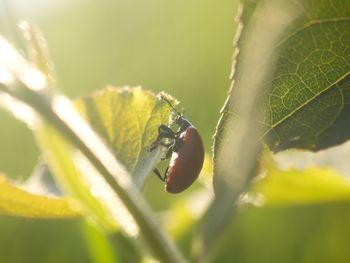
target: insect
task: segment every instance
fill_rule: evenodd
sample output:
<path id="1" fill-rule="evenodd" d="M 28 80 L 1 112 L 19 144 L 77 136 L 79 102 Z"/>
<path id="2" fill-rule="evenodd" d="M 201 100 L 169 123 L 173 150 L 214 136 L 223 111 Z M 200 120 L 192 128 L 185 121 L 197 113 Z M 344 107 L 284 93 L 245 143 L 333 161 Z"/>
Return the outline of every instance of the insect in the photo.
<path id="1" fill-rule="evenodd" d="M 165 183 L 165 190 L 169 193 L 178 193 L 183 191 L 189 187 L 198 177 L 203 165 L 204 157 L 204 148 L 202 140 L 197 130 L 188 120 L 183 117 L 183 114 L 178 112 L 168 99 L 163 96 L 160 97 L 166 102 L 167 102 L 177 115 L 173 122 L 179 127 L 177 131 L 173 131 L 170 127 L 163 124 L 159 126 L 157 139 L 149 146 L 149 151 L 153 151 L 160 145 L 167 148 L 165 155 L 160 159 L 162 160 L 171 159 L 163 177 L 157 168 L 152 171 Z"/>

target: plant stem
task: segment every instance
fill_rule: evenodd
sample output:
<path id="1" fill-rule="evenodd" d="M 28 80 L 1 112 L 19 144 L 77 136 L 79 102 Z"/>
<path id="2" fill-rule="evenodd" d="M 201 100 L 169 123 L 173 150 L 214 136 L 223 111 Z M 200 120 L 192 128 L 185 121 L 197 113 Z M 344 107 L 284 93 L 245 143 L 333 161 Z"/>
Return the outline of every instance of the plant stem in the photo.
<path id="1" fill-rule="evenodd" d="M 186 262 L 174 244 L 162 231 L 144 200 L 137 190 L 132 184 L 128 185 L 125 184 L 125 176 L 130 176 L 125 169 L 114 157 L 107 162 L 99 152 L 95 150 L 97 146 L 92 143 L 96 140 L 88 140 L 82 135 L 86 132 L 80 127 L 72 123 L 72 115 L 79 118 L 78 123 L 81 122 L 85 123 L 73 108 L 58 109 L 54 104 L 56 99 L 63 99 L 68 103 L 68 99 L 54 93 L 49 100 L 38 91 L 33 90 L 22 83 L 13 87 L 8 88 L 4 85 L 0 83 L 0 91 L 3 91 L 30 106 L 44 119 L 54 127 L 73 145 L 82 152 L 100 173 L 113 190 L 119 197 L 136 221 L 147 243 L 157 258 L 162 262 L 177 263 Z M 102 147 L 105 153 L 111 154 L 108 148 L 103 143 L 97 147 Z M 97 140 L 99 140 L 97 134 L 93 133 Z"/>

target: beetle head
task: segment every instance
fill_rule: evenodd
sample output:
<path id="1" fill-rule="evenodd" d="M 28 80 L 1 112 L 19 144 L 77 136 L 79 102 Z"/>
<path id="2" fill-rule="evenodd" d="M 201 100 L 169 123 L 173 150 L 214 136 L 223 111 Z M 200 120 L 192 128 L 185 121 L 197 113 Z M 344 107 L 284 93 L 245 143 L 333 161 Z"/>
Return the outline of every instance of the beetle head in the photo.
<path id="1" fill-rule="evenodd" d="M 183 115 L 181 112 L 180 116 L 178 113 L 173 122 L 180 126 L 182 126 L 184 120 Z"/>
<path id="2" fill-rule="evenodd" d="M 176 114 L 176 117 L 173 117 L 171 122 L 170 125 L 175 123 L 176 124 L 180 127 L 182 127 L 186 126 L 186 127 L 191 125 L 184 117 L 184 112 L 183 110 L 181 114 L 179 111 L 176 110 L 176 109 L 172 104 L 165 96 L 161 95 L 161 98 L 170 105 L 170 106 Z"/>

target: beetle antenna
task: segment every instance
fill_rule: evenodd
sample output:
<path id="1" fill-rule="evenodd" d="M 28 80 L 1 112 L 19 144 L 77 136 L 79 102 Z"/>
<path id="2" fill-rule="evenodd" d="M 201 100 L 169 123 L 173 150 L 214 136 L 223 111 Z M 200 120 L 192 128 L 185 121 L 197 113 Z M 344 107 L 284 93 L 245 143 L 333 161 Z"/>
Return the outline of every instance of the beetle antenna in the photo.
<path id="1" fill-rule="evenodd" d="M 183 116 L 183 114 L 179 113 L 172 104 L 169 100 L 162 95 L 161 94 L 161 98 L 170 105 L 170 106 L 178 115 Z"/>

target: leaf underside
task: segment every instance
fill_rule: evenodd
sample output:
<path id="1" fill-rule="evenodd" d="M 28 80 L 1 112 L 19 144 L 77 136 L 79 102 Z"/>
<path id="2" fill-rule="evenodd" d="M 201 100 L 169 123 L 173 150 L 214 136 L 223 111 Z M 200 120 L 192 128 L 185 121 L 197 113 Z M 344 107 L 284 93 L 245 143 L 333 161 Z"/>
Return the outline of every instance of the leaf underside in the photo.
<path id="1" fill-rule="evenodd" d="M 156 139 L 157 131 L 160 124 L 167 124 L 169 119 L 171 108 L 161 100 L 155 98 L 155 94 L 138 88 L 118 88 L 108 87 L 87 97 L 76 100 L 76 105 L 79 110 L 99 135 L 104 139 L 106 143 L 111 149 L 119 161 L 123 164 L 133 177 L 134 181 L 138 187 L 142 186 L 146 177 L 158 160 L 159 156 L 156 151 L 150 153 L 147 151 L 152 142 Z"/>
<path id="2" fill-rule="evenodd" d="M 350 124 L 349 119 L 350 110 L 350 1 L 324 1 L 308 0 L 306 1 L 288 1 L 298 12 L 300 16 L 291 23 L 272 53 L 270 58 L 275 58 L 273 73 L 262 85 L 263 94 L 262 111 L 262 117 L 252 120 L 262 127 L 263 133 L 261 138 L 265 140 L 274 152 L 290 148 L 300 148 L 315 151 L 339 144 L 349 139 L 350 135 Z M 223 115 L 218 124 L 214 150 L 216 153 L 219 149 L 221 137 L 227 124 L 227 120 L 239 118 L 239 109 L 232 108 L 228 105 L 234 105 L 236 91 L 234 84 L 229 98 L 234 103 L 227 103 L 224 108 Z M 241 22 L 245 25 L 254 14 L 257 3 L 250 1 L 245 1 L 245 7 Z M 233 80 L 240 77 L 240 62 L 243 58 L 238 54 Z M 238 49 L 244 45 L 244 31 L 237 45 Z"/>
<path id="3" fill-rule="evenodd" d="M 278 48 L 280 53 L 276 65 L 276 71 L 272 79 L 265 87 L 270 87 L 267 96 L 268 100 L 264 122 L 268 128 L 266 133 L 269 138 L 269 143 L 275 151 L 293 147 L 317 150 L 341 143 L 350 137 L 350 124 L 349 120 L 350 106 L 350 13 L 348 18 L 339 18 L 334 21 L 325 19 L 317 22 L 312 20 L 301 29 L 285 40 Z"/>

